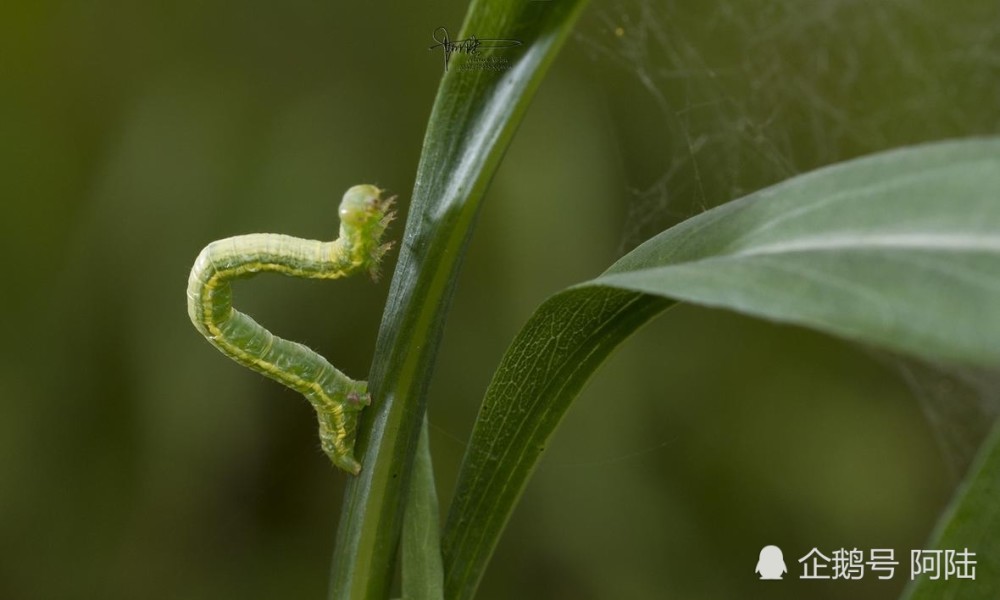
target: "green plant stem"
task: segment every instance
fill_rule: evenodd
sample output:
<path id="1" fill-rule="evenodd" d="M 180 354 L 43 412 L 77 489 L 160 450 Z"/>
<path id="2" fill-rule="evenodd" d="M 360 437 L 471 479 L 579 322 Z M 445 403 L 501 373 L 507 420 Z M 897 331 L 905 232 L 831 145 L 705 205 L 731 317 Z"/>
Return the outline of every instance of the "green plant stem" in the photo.
<path id="1" fill-rule="evenodd" d="M 429 122 L 404 235 L 379 334 L 369 384 L 374 406 L 364 412 L 357 450 L 363 467 L 359 475 L 349 482 L 339 524 L 331 572 L 330 599 L 379 600 L 387 598 L 402 524 L 403 507 L 426 401 L 426 393 L 446 313 L 479 203 L 530 98 L 584 5 L 584 0 L 560 0 L 556 2 L 525 2 L 521 0 L 477 0 L 471 5 L 458 40 L 472 35 L 516 39 L 523 43 L 512 56 L 510 68 L 502 71 L 450 69 L 443 78 Z"/>

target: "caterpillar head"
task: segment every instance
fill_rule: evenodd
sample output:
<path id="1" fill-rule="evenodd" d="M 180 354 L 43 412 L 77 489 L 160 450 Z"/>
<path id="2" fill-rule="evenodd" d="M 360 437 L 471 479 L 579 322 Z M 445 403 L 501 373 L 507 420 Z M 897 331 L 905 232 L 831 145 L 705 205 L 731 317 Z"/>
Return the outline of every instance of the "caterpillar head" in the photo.
<path id="1" fill-rule="evenodd" d="M 339 208 L 339 215 L 341 222 L 340 236 L 344 240 L 353 262 L 366 266 L 374 279 L 377 275 L 378 264 L 381 258 L 390 248 L 391 244 L 382 244 L 381 239 L 387 226 L 394 216 L 392 208 L 395 197 L 383 198 L 381 189 L 373 185 L 364 184 L 350 187 L 344 195 Z"/>

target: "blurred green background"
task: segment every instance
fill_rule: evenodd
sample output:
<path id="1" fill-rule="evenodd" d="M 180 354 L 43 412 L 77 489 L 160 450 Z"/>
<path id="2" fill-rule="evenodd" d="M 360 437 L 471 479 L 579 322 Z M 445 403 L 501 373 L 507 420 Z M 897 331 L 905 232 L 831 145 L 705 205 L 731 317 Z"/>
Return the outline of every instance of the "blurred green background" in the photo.
<path id="1" fill-rule="evenodd" d="M 457 33 L 466 7 L 458 1 L 344 3 L 308 1 L 132 3 L 119 0 L 14 2 L 0 5 L 0 188 L 5 291 L 0 298 L 5 334 L 0 371 L 0 598 L 20 599 L 232 598 L 324 598 L 344 479 L 319 451 L 312 411 L 300 397 L 218 355 L 187 322 L 184 293 L 188 270 L 201 247 L 215 238 L 264 230 L 327 240 L 336 234 L 336 205 L 347 186 L 370 181 L 397 193 L 404 212 L 443 61 L 427 48 L 438 25 Z M 548 294 L 599 273 L 631 246 L 680 219 L 796 173 L 868 152 L 925 140 L 1000 132 L 1000 6 L 994 0 L 859 2 L 594 0 L 539 92 L 489 192 L 462 274 L 431 390 L 432 444 L 443 506 L 447 506 L 467 435 L 493 367 L 517 329 Z M 481 598 L 893 598 L 906 582 L 908 549 L 921 548 L 965 458 L 941 452 L 934 438 L 950 421 L 946 379 L 917 389 L 945 415 L 929 422 L 894 360 L 818 334 L 683 305 L 640 332 L 601 370 L 570 413 L 516 512 L 483 584 Z M 350 375 L 362 378 L 368 367 L 393 265 L 378 285 L 359 279 L 330 284 L 271 277 L 237 286 L 237 305 L 283 336 L 311 345 Z M 892 581 L 758 583 L 753 571 L 762 545 L 782 545 L 789 568 L 811 548 L 894 548 L 903 564 Z M 958 433 L 973 441 L 982 431 L 965 425 Z"/>

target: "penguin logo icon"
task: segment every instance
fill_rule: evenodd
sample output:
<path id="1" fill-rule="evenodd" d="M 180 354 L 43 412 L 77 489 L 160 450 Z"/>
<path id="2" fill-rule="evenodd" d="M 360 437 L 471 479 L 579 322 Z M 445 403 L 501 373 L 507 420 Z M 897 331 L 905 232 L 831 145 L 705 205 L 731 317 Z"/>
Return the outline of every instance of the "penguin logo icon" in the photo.
<path id="1" fill-rule="evenodd" d="M 779 547 L 773 545 L 769 545 L 762 548 L 756 568 L 755 572 L 759 574 L 761 580 L 781 580 L 784 573 L 787 573 L 787 568 L 784 562 L 782 552 Z"/>

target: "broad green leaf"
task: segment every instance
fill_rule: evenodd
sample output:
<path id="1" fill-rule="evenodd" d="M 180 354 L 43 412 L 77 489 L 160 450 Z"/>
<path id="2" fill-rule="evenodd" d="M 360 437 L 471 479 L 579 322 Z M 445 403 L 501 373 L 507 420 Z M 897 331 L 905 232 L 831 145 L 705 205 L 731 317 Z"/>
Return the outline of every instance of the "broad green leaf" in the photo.
<path id="1" fill-rule="evenodd" d="M 968 560 L 975 563 L 974 579 L 945 578 L 944 570 L 936 581 L 925 575 L 912 582 L 903 593 L 904 600 L 935 600 L 946 598 L 953 600 L 992 600 L 1000 596 L 1000 500 L 1000 427 L 995 427 L 992 435 L 985 442 L 963 485 L 956 491 L 949 509 L 944 513 L 932 538 L 930 548 L 945 551 L 962 552 L 968 550 L 976 555 Z M 949 561 L 946 553 L 942 565 L 943 570 Z M 964 575 L 974 575 L 967 571 Z"/>
<path id="2" fill-rule="evenodd" d="M 538 84 L 570 30 L 585 1 L 529 2 L 522 0 L 476 0 L 471 6 L 461 31 L 451 37 L 454 42 L 468 37 L 513 39 L 523 43 L 503 53 L 511 65 L 505 70 L 450 68 L 443 76 L 429 121 L 405 230 L 377 342 L 369 383 L 374 405 L 364 413 L 356 454 L 363 465 L 359 475 L 350 479 L 341 515 L 331 570 L 330 599 L 377 600 L 387 598 L 401 529 L 405 498 L 426 402 L 425 396 L 454 284 L 482 196 Z"/>
<path id="3" fill-rule="evenodd" d="M 649 240 L 594 280 L 569 289 L 544 302 L 512 342 L 490 384 L 465 457 L 454 502 L 450 508 L 443 541 L 446 598 L 471 597 L 506 522 L 551 434 L 589 375 L 625 337 L 676 299 L 814 328 L 838 336 L 932 360 L 978 365 L 1000 365 L 1000 174 L 1000 138 L 939 143 L 880 154 L 812 172 L 706 212 Z"/>
<path id="4" fill-rule="evenodd" d="M 1000 144 L 995 140 L 973 140 L 888 153 L 811 173 L 713 210 L 661 234 L 635 250 L 593 283 L 661 295 L 706 305 L 723 307 L 775 320 L 798 323 L 849 338 L 927 358 L 987 365 L 1000 364 L 1000 305 Z"/>

